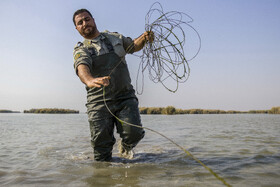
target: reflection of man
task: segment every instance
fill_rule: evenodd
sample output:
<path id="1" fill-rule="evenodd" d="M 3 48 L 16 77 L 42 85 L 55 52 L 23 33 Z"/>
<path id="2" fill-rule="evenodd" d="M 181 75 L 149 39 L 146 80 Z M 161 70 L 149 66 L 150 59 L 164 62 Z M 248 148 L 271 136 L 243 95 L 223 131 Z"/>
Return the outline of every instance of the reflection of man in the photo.
<path id="1" fill-rule="evenodd" d="M 74 52 L 74 68 L 81 81 L 86 85 L 87 95 L 87 106 L 91 135 L 91 140 L 94 151 L 94 158 L 98 161 L 110 161 L 112 158 L 112 150 L 115 140 L 113 133 L 115 124 L 117 130 L 122 140 L 119 146 L 121 156 L 128 158 L 133 158 L 133 153 L 132 148 L 136 146 L 139 141 L 144 137 L 144 131 L 142 128 L 132 127 L 126 124 L 122 124 L 113 117 L 106 108 L 104 104 L 103 93 L 103 86 L 105 90 L 105 99 L 108 106 L 115 115 L 122 120 L 127 122 L 142 126 L 139 113 L 138 105 L 138 101 L 131 83 L 130 77 L 126 63 L 125 58 L 126 53 L 132 53 L 141 50 L 148 39 L 151 43 L 153 39 L 152 34 L 146 32 L 138 38 L 133 40 L 120 34 L 107 32 L 99 32 L 96 26 L 95 21 L 90 12 L 85 9 L 80 9 L 75 12 L 73 16 L 73 21 L 78 31 L 85 39 L 83 43 L 79 42 L 75 47 Z"/>

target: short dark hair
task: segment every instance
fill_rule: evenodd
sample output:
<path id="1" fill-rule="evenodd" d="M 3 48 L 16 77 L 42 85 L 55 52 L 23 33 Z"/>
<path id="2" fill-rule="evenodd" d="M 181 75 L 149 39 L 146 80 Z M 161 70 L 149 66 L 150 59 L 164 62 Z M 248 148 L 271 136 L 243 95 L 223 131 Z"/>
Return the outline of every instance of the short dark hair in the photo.
<path id="1" fill-rule="evenodd" d="M 90 18 L 93 18 L 92 14 L 86 9 L 80 9 L 76 11 L 73 15 L 73 22 L 76 27 L 75 18 L 76 16 L 81 13 L 86 12 L 92 17 Z"/>

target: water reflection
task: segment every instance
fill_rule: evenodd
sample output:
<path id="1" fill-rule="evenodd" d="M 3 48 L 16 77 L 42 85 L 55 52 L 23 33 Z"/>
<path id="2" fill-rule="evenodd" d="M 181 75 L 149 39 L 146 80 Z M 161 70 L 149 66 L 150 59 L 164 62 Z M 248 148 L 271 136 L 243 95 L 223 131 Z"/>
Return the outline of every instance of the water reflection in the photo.
<path id="1" fill-rule="evenodd" d="M 91 186 L 117 186 L 118 184 L 122 184 L 127 186 L 131 186 L 132 185 L 137 186 L 139 182 L 139 178 L 145 174 L 145 171 L 138 169 L 136 170 L 130 167 L 134 167 L 130 164 L 123 164 L 119 162 L 115 163 L 96 163 L 96 162 L 91 166 L 93 167 L 93 171 L 91 176 L 86 178 L 85 181 Z"/>

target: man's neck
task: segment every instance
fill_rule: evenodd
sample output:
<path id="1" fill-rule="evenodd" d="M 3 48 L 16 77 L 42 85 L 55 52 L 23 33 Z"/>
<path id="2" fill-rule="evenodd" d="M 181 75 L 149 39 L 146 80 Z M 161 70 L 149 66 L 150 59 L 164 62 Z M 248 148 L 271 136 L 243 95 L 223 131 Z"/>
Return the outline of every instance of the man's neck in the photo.
<path id="1" fill-rule="evenodd" d="M 91 40 L 98 37 L 100 34 L 101 33 L 97 30 L 93 35 L 88 37 L 83 37 L 86 39 Z"/>

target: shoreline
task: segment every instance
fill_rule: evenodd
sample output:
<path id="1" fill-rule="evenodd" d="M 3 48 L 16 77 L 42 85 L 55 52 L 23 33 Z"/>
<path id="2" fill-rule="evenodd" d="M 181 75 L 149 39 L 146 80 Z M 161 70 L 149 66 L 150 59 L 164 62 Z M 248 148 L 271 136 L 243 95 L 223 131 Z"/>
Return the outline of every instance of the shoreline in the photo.
<path id="1" fill-rule="evenodd" d="M 244 111 L 228 110 L 228 111 L 216 109 L 178 109 L 172 106 L 169 106 L 165 107 L 139 107 L 139 112 L 144 115 L 147 114 L 171 115 L 182 114 L 280 114 L 280 107 L 273 107 L 269 110 L 254 110 Z M 35 109 L 25 110 L 22 112 L 3 109 L 0 110 L 0 113 L 25 113 L 46 114 L 77 114 L 81 113 L 77 110 L 68 109 L 50 108 L 38 108 L 40 109 Z M 86 115 L 86 112 L 82 112 L 85 113 Z"/>
<path id="2" fill-rule="evenodd" d="M 167 115 L 186 114 L 280 114 L 280 107 L 273 107 L 269 110 L 256 110 L 242 111 L 228 110 L 228 111 L 216 109 L 176 109 L 176 108 L 172 106 L 168 106 L 166 107 L 141 107 L 139 108 L 140 114 L 163 114 Z"/>

